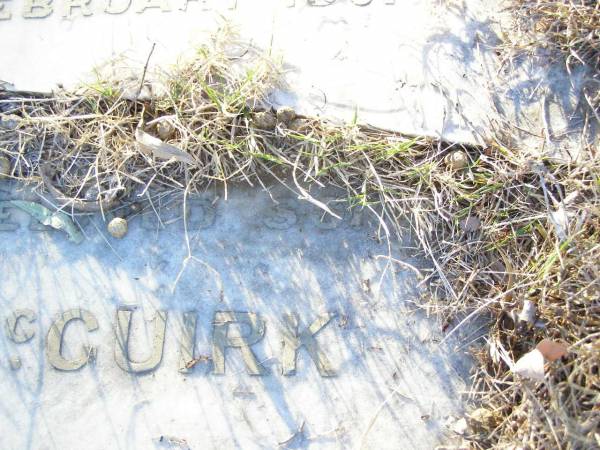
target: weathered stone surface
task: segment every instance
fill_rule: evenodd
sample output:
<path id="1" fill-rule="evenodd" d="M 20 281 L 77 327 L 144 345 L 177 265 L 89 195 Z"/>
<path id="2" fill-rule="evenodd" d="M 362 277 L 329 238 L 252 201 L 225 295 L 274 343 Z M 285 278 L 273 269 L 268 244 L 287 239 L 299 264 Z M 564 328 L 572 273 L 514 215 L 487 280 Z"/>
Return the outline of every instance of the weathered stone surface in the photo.
<path id="1" fill-rule="evenodd" d="M 124 67 L 142 68 L 153 44 L 157 44 L 150 63 L 166 65 L 193 53 L 193 45 L 204 41 L 227 20 L 239 33 L 240 39 L 266 50 L 283 61 L 288 87 L 270 99 L 275 106 L 291 104 L 298 112 L 350 121 L 357 114 L 361 122 L 414 134 L 442 135 L 458 141 L 477 142 L 485 122 L 487 92 L 477 51 L 477 33 L 488 33 L 487 23 L 496 1 L 469 0 L 462 8 L 441 6 L 439 2 L 415 0 L 260 0 L 195 1 L 181 0 L 0 0 L 0 37 L 4 45 L 0 57 L 0 78 L 20 89 L 51 89 L 59 83 L 69 86 L 82 81 L 93 84 L 97 81 L 90 74 L 93 67 L 105 67 L 108 59 L 117 59 L 111 66 L 114 73 L 125 73 Z"/>
<path id="2" fill-rule="evenodd" d="M 276 448 L 285 441 L 290 448 L 432 448 L 440 442 L 447 415 L 459 415 L 469 362 L 459 350 L 437 344 L 442 337 L 439 325 L 414 309 L 419 293 L 412 273 L 386 264 L 387 244 L 374 238 L 376 227 L 358 210 L 342 212 L 343 220 L 323 220 L 321 211 L 280 186 L 272 186 L 269 192 L 229 186 L 226 202 L 223 190 L 215 188 L 190 202 L 187 245 L 181 218 L 182 206 L 171 200 L 154 198 L 162 220 L 150 213 L 129 218 L 129 232 L 124 239 L 112 239 L 98 216 L 79 220 L 86 239 L 80 246 L 69 241 L 64 233 L 30 224 L 31 218 L 17 208 L 5 207 L 0 243 L 0 294 L 3 326 L 0 335 L 0 449 L 104 450 L 108 448 L 148 448 L 233 449 Z M 1 199 L 37 197 L 17 190 L 4 181 Z M 394 244 L 393 256 L 419 265 Z M 331 192 L 313 193 L 325 201 Z"/>
<path id="3" fill-rule="evenodd" d="M 226 23 L 239 32 L 241 62 L 247 43 L 266 51 L 283 62 L 286 85 L 269 99 L 274 108 L 287 104 L 301 114 L 322 116 L 345 122 L 357 121 L 414 135 L 427 135 L 465 143 L 484 143 L 499 127 L 508 129 L 515 147 L 537 153 L 576 157 L 582 124 L 582 88 L 591 74 L 577 67 L 569 74 L 562 65 L 543 58 L 508 58 L 500 52 L 504 37 L 513 32 L 510 15 L 502 0 L 470 0 L 446 2 L 431 0 L 124 0 L 0 0 L 0 36 L 3 46 L 0 56 L 0 89 L 6 81 L 17 89 L 50 90 L 61 84 L 68 87 L 82 82 L 97 85 L 96 72 L 122 76 L 140 73 L 154 44 L 150 65 L 164 67 L 193 55 L 196 44 L 209 42 L 212 34 Z M 124 88 L 125 98 L 138 96 L 139 84 L 135 75 Z M 149 101 L 155 91 L 147 82 L 138 97 Z"/>

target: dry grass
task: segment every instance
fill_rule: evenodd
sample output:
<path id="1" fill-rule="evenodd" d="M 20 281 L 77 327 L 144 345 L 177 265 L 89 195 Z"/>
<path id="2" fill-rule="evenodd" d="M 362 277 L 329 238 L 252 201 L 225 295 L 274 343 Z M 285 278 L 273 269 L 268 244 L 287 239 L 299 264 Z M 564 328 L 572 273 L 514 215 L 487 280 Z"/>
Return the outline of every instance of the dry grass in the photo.
<path id="1" fill-rule="evenodd" d="M 582 65 L 589 69 L 590 78 L 584 89 L 584 97 L 594 114 L 596 119 L 600 122 L 600 3 L 596 0 L 511 0 L 511 13 L 515 19 L 515 31 L 510 37 L 512 49 L 517 48 L 537 51 L 541 49 L 547 50 L 545 56 L 551 56 L 561 61 L 569 71 L 575 66 Z"/>
<path id="2" fill-rule="evenodd" d="M 513 14 L 517 17 L 518 35 L 531 38 L 530 44 L 556 50 L 566 58 L 567 64 L 585 64 L 600 71 L 600 4 L 594 0 L 515 0 Z"/>
<path id="3" fill-rule="evenodd" d="M 155 193 L 174 191 L 192 193 L 212 184 L 246 183 L 260 186 L 265 176 L 278 178 L 303 195 L 310 184 L 335 185 L 345 189 L 348 208 L 367 208 L 381 219 L 381 234 L 390 238 L 409 232 L 435 269 L 428 278 L 429 294 L 425 304 L 443 317 L 447 333 L 452 333 L 456 315 L 469 312 L 493 317 L 486 343 L 473 349 L 479 361 L 470 400 L 482 407 L 466 438 L 474 448 L 512 446 L 516 448 L 590 448 L 599 446 L 600 393 L 600 268 L 600 165 L 593 149 L 587 149 L 579 161 L 563 162 L 528 157 L 491 141 L 486 148 L 469 148 L 424 138 L 414 138 L 355 124 L 341 127 L 307 117 L 279 117 L 264 108 L 264 98 L 277 80 L 277 68 L 251 51 L 233 59 L 218 40 L 214 47 L 199 50 L 197 59 L 164 76 L 161 89 L 143 99 L 127 100 L 119 80 L 102 81 L 78 92 L 61 92 L 50 98 L 26 98 L 0 92 L 0 109 L 5 115 L 0 130 L 0 152 L 10 160 L 10 177 L 38 185 L 38 191 L 74 217 L 95 210 L 149 209 Z M 569 345 L 569 356 L 548 366 L 546 380 L 535 384 L 515 378 L 505 361 L 495 356 L 501 348 L 514 362 L 543 338 L 564 339 Z M 193 159 L 192 163 L 161 159 L 142 151 L 135 138 L 137 127 L 179 148 Z M 514 317 L 527 299 L 537 304 L 536 323 L 520 322 Z M 137 92 L 138 81 L 129 88 Z"/>

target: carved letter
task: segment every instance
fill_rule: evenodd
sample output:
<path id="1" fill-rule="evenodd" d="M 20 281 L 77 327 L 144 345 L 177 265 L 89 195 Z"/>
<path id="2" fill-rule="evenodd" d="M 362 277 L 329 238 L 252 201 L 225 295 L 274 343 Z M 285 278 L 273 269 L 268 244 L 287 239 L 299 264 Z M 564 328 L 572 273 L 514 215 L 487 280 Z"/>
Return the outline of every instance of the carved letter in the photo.
<path id="1" fill-rule="evenodd" d="M 35 333 L 35 330 L 31 328 L 25 328 L 18 332 L 17 327 L 20 319 L 22 318 L 26 319 L 29 324 L 33 323 L 36 319 L 36 314 L 31 309 L 20 309 L 12 313 L 6 320 L 6 329 L 7 335 L 14 343 L 24 343 L 32 339 Z"/>
<path id="2" fill-rule="evenodd" d="M 136 12 L 139 13 L 143 13 L 146 9 L 155 8 L 160 8 L 164 12 L 170 12 L 171 10 L 168 0 L 139 0 L 139 4 L 137 5 Z"/>
<path id="3" fill-rule="evenodd" d="M 69 18 L 73 17 L 72 10 L 74 8 L 80 8 L 82 16 L 89 16 L 93 14 L 93 13 L 89 6 L 92 0 L 64 0 L 64 9 L 63 18 Z"/>
<path id="4" fill-rule="evenodd" d="M 11 17 L 11 13 L 9 10 L 5 9 L 6 7 L 4 0 L 0 0 L 0 20 L 9 20 Z"/>
<path id="5" fill-rule="evenodd" d="M 184 373 L 189 373 L 191 370 L 188 365 L 194 361 L 195 339 L 197 316 L 196 312 L 186 312 L 183 316 L 183 326 L 180 350 L 180 359 L 179 372 Z"/>
<path id="6" fill-rule="evenodd" d="M 131 320 L 133 311 L 128 309 L 117 309 L 117 316 L 115 354 L 115 360 L 119 367 L 127 372 L 134 373 L 140 373 L 154 370 L 161 363 L 164 343 L 167 315 L 167 311 L 157 311 L 153 321 L 154 331 L 152 354 L 145 361 L 139 362 L 134 362 L 129 359 L 129 340 Z"/>
<path id="7" fill-rule="evenodd" d="M 258 361 L 250 347 L 264 337 L 265 328 L 265 324 L 263 320 L 259 318 L 257 314 L 248 312 L 216 312 L 213 323 L 214 327 L 213 334 L 213 374 L 222 375 L 225 373 L 225 348 L 230 347 L 239 348 L 248 373 L 251 375 L 261 375 L 265 374 L 265 370 Z M 248 326 L 249 330 L 245 335 L 237 337 L 228 337 L 229 324 L 238 323 Z"/>
<path id="8" fill-rule="evenodd" d="M 77 370 L 84 366 L 91 359 L 95 358 L 96 351 L 95 347 L 89 346 L 83 346 L 84 351 L 81 357 L 70 360 L 65 359 L 61 354 L 64 329 L 69 322 L 73 320 L 82 320 L 87 328 L 88 332 L 95 331 L 98 327 L 98 323 L 94 315 L 87 311 L 82 309 L 71 309 L 63 313 L 51 326 L 48 333 L 46 345 L 46 353 L 50 364 L 58 370 L 71 371 Z"/>
<path id="9" fill-rule="evenodd" d="M 331 364 L 319 347 L 317 342 L 314 337 L 335 315 L 330 313 L 320 316 L 306 329 L 298 335 L 298 317 L 294 314 L 287 314 L 283 316 L 288 328 L 284 331 L 282 355 L 282 372 L 284 376 L 294 375 L 296 368 L 296 355 L 300 347 L 304 346 L 315 364 L 319 372 L 322 377 L 328 377 L 336 375 L 335 371 L 331 368 Z"/>
<path id="10" fill-rule="evenodd" d="M 51 14 L 53 10 L 52 5 L 52 0 L 24 0 L 23 18 L 43 18 L 47 17 Z"/>
<path id="11" fill-rule="evenodd" d="M 114 5 L 112 0 L 108 0 L 107 5 L 105 9 L 105 12 L 109 14 L 121 14 L 127 11 L 129 8 L 131 4 L 131 0 L 127 0 L 124 4 L 120 6 Z"/>

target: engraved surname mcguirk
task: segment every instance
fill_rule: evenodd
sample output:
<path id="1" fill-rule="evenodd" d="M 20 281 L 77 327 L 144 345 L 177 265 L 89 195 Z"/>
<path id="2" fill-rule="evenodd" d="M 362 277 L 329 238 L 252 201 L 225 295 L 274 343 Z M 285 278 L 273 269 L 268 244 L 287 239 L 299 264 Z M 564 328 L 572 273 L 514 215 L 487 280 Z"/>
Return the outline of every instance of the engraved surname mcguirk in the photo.
<path id="1" fill-rule="evenodd" d="M 218 311 L 213 314 L 212 327 L 212 375 L 225 375 L 227 348 L 232 357 L 239 353 L 249 375 L 264 375 L 268 373 L 252 348 L 265 337 L 266 323 L 257 313 L 237 311 Z M 282 348 L 281 359 L 283 376 L 296 374 L 296 361 L 298 352 L 304 347 L 322 378 L 337 375 L 316 336 L 337 314 L 333 313 L 320 314 L 306 328 L 299 329 L 300 319 L 294 312 L 283 316 Z M 134 307 L 119 307 L 116 312 L 114 331 L 114 359 L 117 366 L 127 373 L 137 374 L 152 372 L 160 366 L 163 358 L 168 312 L 160 310 L 156 311 L 151 326 L 152 343 L 145 360 L 137 361 L 131 358 L 131 331 Z M 64 334 L 71 321 L 82 321 L 88 334 L 99 328 L 98 321 L 92 312 L 79 308 L 72 308 L 60 314 L 51 324 L 46 337 L 45 352 L 50 366 L 61 371 L 76 371 L 97 359 L 97 347 L 83 344 L 77 357 L 68 358 L 63 354 Z M 183 312 L 182 328 L 178 337 L 179 347 L 179 371 L 184 374 L 191 372 L 196 362 L 206 357 L 195 357 L 196 328 L 198 319 L 197 311 Z M 5 333 L 13 343 L 22 345 L 34 338 L 35 330 L 32 325 L 37 319 L 36 313 L 30 309 L 17 309 L 7 316 L 5 323 Z M 238 333 L 231 333 L 233 327 L 237 328 Z"/>

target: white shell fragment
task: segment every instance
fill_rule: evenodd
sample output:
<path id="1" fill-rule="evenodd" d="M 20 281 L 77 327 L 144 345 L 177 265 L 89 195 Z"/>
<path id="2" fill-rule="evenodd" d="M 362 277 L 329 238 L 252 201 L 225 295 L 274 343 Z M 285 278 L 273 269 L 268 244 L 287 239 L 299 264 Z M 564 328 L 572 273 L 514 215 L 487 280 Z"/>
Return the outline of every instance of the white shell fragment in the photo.
<path id="1" fill-rule="evenodd" d="M 114 237 L 120 239 L 124 237 L 127 233 L 128 229 L 128 224 L 126 219 L 117 217 L 111 220 L 108 225 L 108 232 Z"/>

